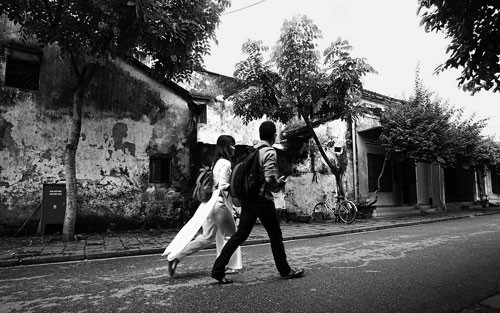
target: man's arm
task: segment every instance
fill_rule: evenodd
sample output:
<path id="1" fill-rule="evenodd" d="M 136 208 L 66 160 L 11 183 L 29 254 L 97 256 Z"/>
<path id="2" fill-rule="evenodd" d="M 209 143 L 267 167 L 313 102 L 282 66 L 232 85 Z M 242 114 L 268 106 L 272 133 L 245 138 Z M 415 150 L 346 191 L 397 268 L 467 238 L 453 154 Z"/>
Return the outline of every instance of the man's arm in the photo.
<path id="1" fill-rule="evenodd" d="M 263 162 L 263 166 L 264 174 L 267 186 L 271 191 L 275 192 L 279 191 L 279 189 L 285 185 L 286 181 L 284 176 L 277 178 L 278 173 L 277 172 L 277 156 L 275 150 L 271 148 L 264 154 Z"/>
<path id="2" fill-rule="evenodd" d="M 265 178 L 267 184 L 273 192 L 277 192 L 282 187 L 286 184 L 286 181 L 284 176 L 279 177 L 281 178 L 276 179 L 275 176 L 270 176 Z"/>

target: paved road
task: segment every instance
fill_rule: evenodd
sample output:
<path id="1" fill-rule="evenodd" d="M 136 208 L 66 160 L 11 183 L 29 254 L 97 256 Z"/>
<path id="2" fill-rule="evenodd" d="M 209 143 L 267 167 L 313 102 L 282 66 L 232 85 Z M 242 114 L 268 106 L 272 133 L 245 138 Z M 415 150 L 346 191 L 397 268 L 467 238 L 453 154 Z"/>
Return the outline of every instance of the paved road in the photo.
<path id="1" fill-rule="evenodd" d="M 306 278 L 286 281 L 280 280 L 275 270 L 268 244 L 243 247 L 244 271 L 234 276 L 235 284 L 224 286 L 217 285 L 208 276 L 215 252 L 207 250 L 186 259 L 179 266 L 176 279 L 168 278 L 166 261 L 158 255 L 33 266 L 24 266 L 0 269 L 0 312 L 458 312 L 500 292 L 500 215 L 480 217 L 355 234 L 325 237 L 287 242 L 286 247 L 291 265 L 306 267 Z"/>

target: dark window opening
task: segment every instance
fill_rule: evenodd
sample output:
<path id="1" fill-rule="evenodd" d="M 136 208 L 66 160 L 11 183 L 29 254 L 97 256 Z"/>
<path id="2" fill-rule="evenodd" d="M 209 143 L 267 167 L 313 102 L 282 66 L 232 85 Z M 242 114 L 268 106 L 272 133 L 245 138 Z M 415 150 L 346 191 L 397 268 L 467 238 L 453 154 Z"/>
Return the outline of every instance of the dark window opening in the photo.
<path id="1" fill-rule="evenodd" d="M 207 106 L 205 105 L 200 105 L 200 113 L 197 118 L 197 122 L 199 123 L 206 124 L 207 122 Z"/>
<path id="2" fill-rule="evenodd" d="M 384 155 L 374 154 L 367 154 L 368 168 L 368 178 L 369 192 L 373 192 L 378 189 L 378 185 L 377 181 L 382 169 L 385 157 Z M 390 161 L 387 161 L 385 167 L 384 172 L 381 178 L 380 183 L 380 192 L 393 192 L 392 173 L 392 167 Z"/>
<path id="3" fill-rule="evenodd" d="M 153 156 L 150 159 L 150 180 L 149 178 L 150 183 L 171 183 L 171 158 L 167 157 Z"/>
<path id="4" fill-rule="evenodd" d="M 491 178 L 492 192 L 496 194 L 500 194 L 500 172 L 495 169 L 495 167 L 491 167 L 490 170 Z"/>
<path id="5" fill-rule="evenodd" d="M 6 48 L 6 59 L 5 86 L 31 90 L 39 90 L 40 68 L 40 53 L 20 51 L 16 50 L 17 49 Z"/>

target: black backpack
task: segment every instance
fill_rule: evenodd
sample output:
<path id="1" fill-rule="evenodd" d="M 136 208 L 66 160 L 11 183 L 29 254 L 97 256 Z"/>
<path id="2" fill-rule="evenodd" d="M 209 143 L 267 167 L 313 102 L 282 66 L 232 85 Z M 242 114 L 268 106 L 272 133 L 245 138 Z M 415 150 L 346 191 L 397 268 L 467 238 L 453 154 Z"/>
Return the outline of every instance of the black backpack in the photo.
<path id="1" fill-rule="evenodd" d="M 264 174 L 259 162 L 259 150 L 266 146 L 262 146 L 256 149 L 255 149 L 234 167 L 230 179 L 230 195 L 239 199 L 248 199 L 254 197 L 260 196 L 262 195 L 265 183 L 265 179 Z"/>
<path id="2" fill-rule="evenodd" d="M 212 167 L 205 167 L 200 169 L 200 173 L 196 181 L 196 185 L 193 194 L 193 199 L 197 200 L 201 202 L 206 202 L 211 198 L 213 191 L 213 172 Z"/>

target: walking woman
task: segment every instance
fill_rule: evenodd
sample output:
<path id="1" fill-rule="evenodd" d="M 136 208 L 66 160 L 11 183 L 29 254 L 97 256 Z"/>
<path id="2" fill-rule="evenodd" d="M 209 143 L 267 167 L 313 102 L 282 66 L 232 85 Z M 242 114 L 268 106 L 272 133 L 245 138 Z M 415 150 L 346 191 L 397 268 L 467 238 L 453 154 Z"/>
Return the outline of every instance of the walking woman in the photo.
<path id="1" fill-rule="evenodd" d="M 233 137 L 228 135 L 221 135 L 217 141 L 214 157 L 213 168 L 214 187 L 215 189 L 210 200 L 206 202 L 201 203 L 193 217 L 190 220 L 179 232 L 166 249 L 163 255 L 167 255 L 169 275 L 172 277 L 175 273 L 178 264 L 183 258 L 196 252 L 206 247 L 216 241 L 217 256 L 226 242 L 236 231 L 236 227 L 233 216 L 233 205 L 231 196 L 229 194 L 229 186 L 232 164 L 232 160 L 235 150 L 235 141 Z M 230 271 L 236 271 L 242 268 L 241 248 L 234 253 L 226 268 Z M 201 225 L 202 233 L 191 241 L 198 231 Z"/>

